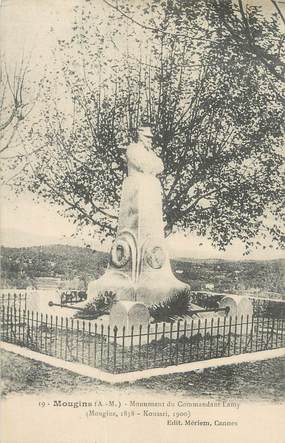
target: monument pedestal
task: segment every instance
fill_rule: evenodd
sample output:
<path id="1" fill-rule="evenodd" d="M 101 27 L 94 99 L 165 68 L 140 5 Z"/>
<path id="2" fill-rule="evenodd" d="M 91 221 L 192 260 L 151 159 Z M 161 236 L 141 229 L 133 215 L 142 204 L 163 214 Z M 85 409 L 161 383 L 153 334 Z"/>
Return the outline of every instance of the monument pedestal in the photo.
<path id="1" fill-rule="evenodd" d="M 142 302 L 146 304 L 153 304 L 167 298 L 174 293 L 189 286 L 176 279 L 172 272 L 164 238 L 162 211 L 161 186 L 157 175 L 163 171 L 162 161 L 150 150 L 148 139 L 142 133 L 141 143 L 130 145 L 127 150 L 128 168 L 128 175 L 123 184 L 117 235 L 112 247 L 110 263 L 106 272 L 100 279 L 90 282 L 88 289 L 88 299 L 92 299 L 100 292 L 111 291 L 115 292 L 119 300 L 126 300 Z"/>

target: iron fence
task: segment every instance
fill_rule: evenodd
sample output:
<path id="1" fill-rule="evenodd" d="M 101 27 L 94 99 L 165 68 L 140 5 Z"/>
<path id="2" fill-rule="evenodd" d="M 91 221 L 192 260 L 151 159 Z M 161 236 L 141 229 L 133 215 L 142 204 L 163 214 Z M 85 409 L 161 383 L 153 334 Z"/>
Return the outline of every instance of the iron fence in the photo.
<path id="1" fill-rule="evenodd" d="M 285 318 L 285 300 L 281 299 L 272 299 L 260 297 L 248 296 L 247 298 L 252 301 L 253 309 L 253 315 L 257 317 L 262 317 L 262 316 L 274 318 Z M 196 304 L 204 308 L 209 309 L 214 309 L 218 308 L 222 298 L 228 295 L 232 295 L 233 294 L 219 293 L 214 293 L 202 291 L 190 291 L 191 297 L 191 302 Z"/>
<path id="2" fill-rule="evenodd" d="M 26 347 L 32 350 L 68 361 L 78 362 L 115 373 L 126 372 L 204 360 L 284 347 L 284 319 L 267 317 L 226 317 L 218 316 L 206 319 L 194 319 L 190 321 L 180 321 L 173 323 L 155 323 L 144 326 L 133 326 L 129 328 L 124 327 L 120 329 L 92 322 L 50 315 L 3 305 L 1 309 L 1 340 Z"/>
<path id="3" fill-rule="evenodd" d="M 283 300 L 277 300 L 253 297 L 249 297 L 252 303 L 253 307 L 253 311 L 255 316 L 264 316 L 272 318 L 281 318 L 279 319 L 285 318 L 285 301 Z"/>
<path id="4" fill-rule="evenodd" d="M 8 308 L 12 307 L 26 310 L 27 306 L 27 293 L 25 292 L 19 292 L 15 293 L 11 292 L 12 293 L 8 292 L 6 293 L 1 295 L 0 298 L 0 307 L 5 306 L 9 307 Z"/>

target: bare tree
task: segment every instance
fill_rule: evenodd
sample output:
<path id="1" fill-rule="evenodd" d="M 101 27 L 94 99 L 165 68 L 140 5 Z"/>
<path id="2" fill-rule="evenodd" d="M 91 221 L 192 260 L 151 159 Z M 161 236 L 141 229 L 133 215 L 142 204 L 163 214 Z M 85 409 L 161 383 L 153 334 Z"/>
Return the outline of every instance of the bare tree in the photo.
<path id="1" fill-rule="evenodd" d="M 28 77 L 30 60 L 23 55 L 19 62 L 9 66 L 2 53 L 0 60 L 0 152 L 2 183 L 7 184 L 9 183 L 24 170 L 28 163 L 31 152 L 27 150 L 24 144 L 22 131 L 26 130 L 28 126 L 24 125 L 28 123 L 29 116 L 33 109 L 38 99 L 38 93 L 31 95 L 31 87 Z M 37 85 L 35 90 L 38 91 Z"/>

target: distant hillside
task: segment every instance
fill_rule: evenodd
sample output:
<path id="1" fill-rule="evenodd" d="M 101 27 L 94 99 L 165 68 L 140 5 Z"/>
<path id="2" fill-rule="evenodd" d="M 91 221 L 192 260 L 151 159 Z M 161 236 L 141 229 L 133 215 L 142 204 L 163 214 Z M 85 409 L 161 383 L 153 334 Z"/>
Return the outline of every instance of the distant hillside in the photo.
<path id="1" fill-rule="evenodd" d="M 1 287 L 15 287 L 24 288 L 33 284 L 33 279 L 40 277 L 51 277 L 65 279 L 72 279 L 78 276 L 88 280 L 97 278 L 104 273 L 108 263 L 109 254 L 92 250 L 87 248 L 65 245 L 44 246 L 15 248 L 1 247 Z M 182 258 L 171 261 L 173 271 L 178 278 L 190 284 L 192 290 L 208 290 L 218 292 L 245 292 L 265 294 L 270 293 L 285 294 L 285 260 L 280 259 L 264 261 L 251 261 L 247 260 L 241 261 L 186 259 Z"/>
<path id="2" fill-rule="evenodd" d="M 33 279 L 37 277 L 59 277 L 63 279 L 72 279 L 77 276 L 84 276 L 87 280 L 97 278 L 103 274 L 108 262 L 108 254 L 102 252 L 94 251 L 86 248 L 64 245 L 52 245 L 48 246 L 40 246 L 16 248 L 1 247 L 1 286 L 8 286 L 25 287 L 33 284 Z"/>
<path id="3" fill-rule="evenodd" d="M 172 267 L 177 277 L 191 285 L 192 289 L 196 290 L 207 289 L 223 292 L 246 292 L 256 293 L 261 292 L 266 295 L 266 293 L 274 292 L 280 294 L 285 294 L 285 259 L 265 260 L 260 261 L 254 260 L 232 261 L 216 259 L 204 260 L 183 259 L 176 259 L 172 261 Z"/>

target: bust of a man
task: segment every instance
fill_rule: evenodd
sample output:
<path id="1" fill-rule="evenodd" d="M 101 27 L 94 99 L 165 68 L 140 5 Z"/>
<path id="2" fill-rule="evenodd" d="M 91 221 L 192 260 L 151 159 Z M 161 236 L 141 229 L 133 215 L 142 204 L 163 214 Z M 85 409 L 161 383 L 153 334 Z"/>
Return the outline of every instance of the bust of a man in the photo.
<path id="1" fill-rule="evenodd" d="M 152 136 L 151 131 L 149 127 L 143 127 L 138 130 L 139 138 L 137 143 L 133 143 L 128 146 L 126 154 L 128 163 L 128 167 L 129 175 L 133 173 L 138 172 L 153 175 L 157 175 L 163 172 L 163 164 L 161 160 L 152 150 L 151 144 L 152 142 Z"/>

